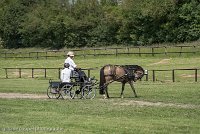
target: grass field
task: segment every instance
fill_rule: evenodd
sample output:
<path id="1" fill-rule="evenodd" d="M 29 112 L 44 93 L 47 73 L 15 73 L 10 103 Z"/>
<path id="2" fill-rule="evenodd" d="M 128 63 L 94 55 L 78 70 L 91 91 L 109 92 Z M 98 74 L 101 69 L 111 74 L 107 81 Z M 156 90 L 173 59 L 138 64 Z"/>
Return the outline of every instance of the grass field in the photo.
<path id="1" fill-rule="evenodd" d="M 111 133 L 128 134 L 132 133 L 145 134 L 149 133 L 170 134 L 195 134 L 200 133 L 200 108 L 199 75 L 198 78 L 198 82 L 194 82 L 193 78 L 183 76 L 192 76 L 193 72 L 187 71 L 180 71 L 178 74 L 178 81 L 174 83 L 168 80 L 171 74 L 165 73 L 158 74 L 158 80 L 155 82 L 142 80 L 137 82 L 135 86 L 138 97 L 134 99 L 130 86 L 126 85 L 124 93 L 124 99 L 119 98 L 121 85 L 118 83 L 112 83 L 109 87 L 109 93 L 111 98 L 106 100 L 102 99 L 102 96 L 98 95 L 92 100 L 75 99 L 73 100 L 55 100 L 42 98 L 40 99 L 10 99 L 0 98 L 0 133 L 42 133 L 61 133 L 59 134 L 67 133 L 82 134 L 95 133 L 104 134 Z M 48 79 L 51 78 L 57 80 L 57 76 L 54 76 L 54 72 L 49 72 L 49 77 L 45 80 L 38 71 L 38 77 L 33 79 L 28 77 L 28 72 L 24 72 L 23 78 L 19 79 L 14 77 L 16 73 L 12 71 L 8 74 L 15 78 L 6 79 L 5 78 L 5 71 L 1 68 L 10 67 L 61 67 L 65 59 L 38 59 L 40 60 L 32 59 L 10 59 L 8 60 L 0 59 L 0 93 L 17 93 L 42 94 L 46 95 L 46 90 L 48 86 Z M 75 61 L 81 68 L 98 67 L 98 69 L 91 72 L 91 75 L 99 79 L 99 68 L 106 64 L 137 64 L 149 70 L 154 69 L 196 68 L 200 67 L 200 56 L 164 57 L 138 57 L 132 56 L 110 57 L 104 56 L 106 57 L 90 57 L 86 59 L 80 57 L 76 57 Z"/>
<path id="2" fill-rule="evenodd" d="M 111 133 L 128 133 L 168 133 L 172 134 L 183 133 L 192 133 L 196 134 L 199 133 L 199 115 L 200 113 L 199 108 L 185 108 L 165 106 L 142 106 L 135 104 L 130 103 L 133 98 L 127 99 L 122 100 L 117 98 L 113 98 L 108 100 L 97 99 L 91 100 L 72 100 L 68 101 L 56 100 L 42 100 L 20 99 L 1 99 L 1 124 L 2 132 L 9 133 L 35 133 L 36 130 L 38 134 L 39 133 L 48 133 L 51 131 L 58 133 L 106 133 L 104 134 Z M 30 129 L 32 130 L 19 130 L 20 129 Z M 129 103 L 125 106 L 124 102 Z M 18 130 L 11 130 L 16 129 Z"/>

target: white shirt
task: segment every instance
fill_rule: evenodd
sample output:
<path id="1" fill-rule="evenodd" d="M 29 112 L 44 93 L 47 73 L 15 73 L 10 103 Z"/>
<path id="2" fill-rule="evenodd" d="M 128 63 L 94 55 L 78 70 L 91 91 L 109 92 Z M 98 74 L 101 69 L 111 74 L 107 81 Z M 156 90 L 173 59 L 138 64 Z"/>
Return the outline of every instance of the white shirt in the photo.
<path id="1" fill-rule="evenodd" d="M 65 63 L 69 63 L 70 67 L 69 65 L 69 69 L 74 70 L 74 68 L 78 67 L 77 66 L 73 60 L 73 58 L 72 60 L 69 56 L 65 61 Z"/>
<path id="2" fill-rule="evenodd" d="M 62 83 L 63 82 L 70 82 L 71 70 L 68 68 L 66 68 L 62 70 L 61 73 L 60 78 Z"/>

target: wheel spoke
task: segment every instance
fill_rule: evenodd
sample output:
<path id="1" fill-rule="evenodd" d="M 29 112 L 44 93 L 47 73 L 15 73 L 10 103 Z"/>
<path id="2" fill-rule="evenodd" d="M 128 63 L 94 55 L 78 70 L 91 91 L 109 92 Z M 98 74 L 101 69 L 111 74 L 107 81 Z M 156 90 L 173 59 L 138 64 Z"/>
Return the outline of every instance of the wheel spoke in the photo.
<path id="1" fill-rule="evenodd" d="M 47 96 L 51 99 L 57 99 L 61 96 L 60 95 L 58 88 L 54 88 L 50 86 L 47 88 Z"/>

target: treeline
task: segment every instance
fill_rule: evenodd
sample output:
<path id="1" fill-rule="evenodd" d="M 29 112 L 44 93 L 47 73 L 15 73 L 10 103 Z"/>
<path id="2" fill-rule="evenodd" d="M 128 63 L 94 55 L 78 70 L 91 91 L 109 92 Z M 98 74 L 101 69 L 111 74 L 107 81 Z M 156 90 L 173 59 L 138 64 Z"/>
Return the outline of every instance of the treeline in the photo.
<path id="1" fill-rule="evenodd" d="M 0 0 L 0 40 L 4 48 L 42 47 L 61 48 L 66 47 L 70 48 L 79 47 L 96 47 L 114 44 L 137 45 L 150 45 L 156 43 L 166 43 L 168 42 L 173 43 L 194 41 L 200 39 L 200 0 Z"/>

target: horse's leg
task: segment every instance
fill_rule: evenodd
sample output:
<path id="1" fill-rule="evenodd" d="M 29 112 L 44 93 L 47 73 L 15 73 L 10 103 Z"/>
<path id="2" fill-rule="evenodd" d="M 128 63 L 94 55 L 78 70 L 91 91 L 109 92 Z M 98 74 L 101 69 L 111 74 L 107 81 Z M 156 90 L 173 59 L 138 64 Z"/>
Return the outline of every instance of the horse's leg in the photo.
<path id="1" fill-rule="evenodd" d="M 123 98 L 123 93 L 125 85 L 126 84 L 122 82 L 122 88 L 120 97 Z"/>
<path id="2" fill-rule="evenodd" d="M 103 96 L 104 96 L 104 100 L 105 99 L 109 98 L 108 90 L 108 86 L 107 83 L 104 87 L 105 93 Z"/>
<path id="3" fill-rule="evenodd" d="M 105 94 L 102 96 L 104 96 L 104 100 L 105 99 L 109 98 L 107 86 L 105 89 Z"/>
<path id="4" fill-rule="evenodd" d="M 109 98 L 108 90 L 108 86 L 106 86 L 105 91 L 107 99 L 108 98 Z"/>
<path id="5" fill-rule="evenodd" d="M 129 83 L 131 87 L 135 97 L 137 97 L 137 96 L 133 83 L 133 81 L 129 81 Z"/>
<path id="6" fill-rule="evenodd" d="M 107 77 L 105 85 L 104 84 L 105 92 L 104 99 L 109 98 L 110 98 L 108 92 L 108 86 L 112 81 L 112 77 Z"/>

